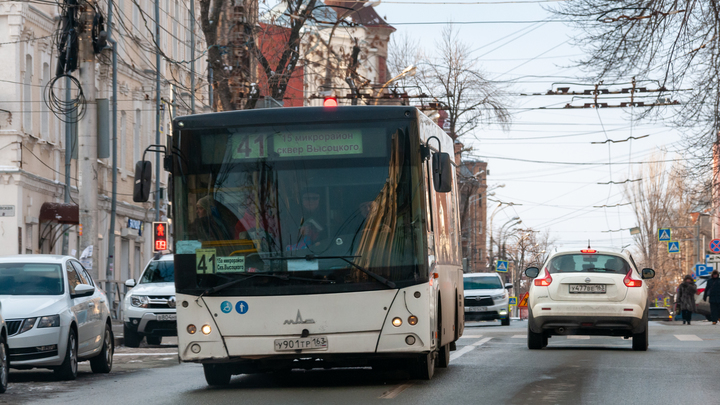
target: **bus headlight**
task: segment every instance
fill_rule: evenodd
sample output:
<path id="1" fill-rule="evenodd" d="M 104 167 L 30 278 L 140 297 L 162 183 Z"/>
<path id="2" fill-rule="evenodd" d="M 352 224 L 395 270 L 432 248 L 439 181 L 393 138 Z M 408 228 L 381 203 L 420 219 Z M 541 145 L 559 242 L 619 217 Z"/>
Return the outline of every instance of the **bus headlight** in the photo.
<path id="1" fill-rule="evenodd" d="M 211 326 L 206 324 L 202 326 L 201 331 L 203 334 L 208 335 L 212 332 L 212 330 Z"/>
<path id="2" fill-rule="evenodd" d="M 412 315 L 408 318 L 408 323 L 413 326 L 417 324 L 418 322 L 418 318 L 416 316 Z"/>
<path id="3" fill-rule="evenodd" d="M 195 334 L 197 330 L 195 325 L 190 324 L 190 325 L 187 326 L 187 332 L 190 334 Z"/>
<path id="4" fill-rule="evenodd" d="M 392 325 L 396 327 L 400 327 L 402 324 L 402 319 L 398 317 L 395 317 L 392 321 Z"/>

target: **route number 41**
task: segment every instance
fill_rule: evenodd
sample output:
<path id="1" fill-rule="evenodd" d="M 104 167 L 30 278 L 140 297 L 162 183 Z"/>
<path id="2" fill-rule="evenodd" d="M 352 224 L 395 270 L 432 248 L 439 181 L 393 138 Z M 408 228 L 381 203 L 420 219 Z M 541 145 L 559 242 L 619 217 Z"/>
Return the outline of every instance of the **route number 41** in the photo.
<path id="1" fill-rule="evenodd" d="M 216 273 L 217 264 L 216 261 L 216 249 L 196 249 L 196 270 L 197 274 L 212 274 Z"/>

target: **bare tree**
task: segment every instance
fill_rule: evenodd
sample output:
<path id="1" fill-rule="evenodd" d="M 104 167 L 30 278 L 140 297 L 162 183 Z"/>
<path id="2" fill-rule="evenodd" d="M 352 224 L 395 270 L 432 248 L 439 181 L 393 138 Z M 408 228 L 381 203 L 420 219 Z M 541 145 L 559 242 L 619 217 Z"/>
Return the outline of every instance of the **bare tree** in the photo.
<path id="1" fill-rule="evenodd" d="M 638 260 L 640 266 L 653 268 L 656 272 L 656 277 L 650 284 L 651 295 L 674 295 L 677 285 L 695 261 L 695 246 L 686 244 L 680 253 L 668 254 L 667 243 L 658 241 L 658 230 L 667 227 L 672 228 L 672 238 L 677 241 L 693 239 L 694 233 L 690 213 L 694 204 L 694 194 L 686 183 L 684 173 L 680 171 L 668 170 L 662 161 L 665 154 L 657 154 L 650 157 L 651 162 L 643 164 L 636 174 L 643 181 L 627 184 L 624 192 L 627 199 L 631 202 L 640 232 L 634 236 L 635 246 L 639 253 Z"/>
<path id="2" fill-rule="evenodd" d="M 658 80 L 658 87 L 672 90 L 691 89 L 686 92 L 679 93 L 683 101 L 681 106 L 656 110 L 656 117 L 672 114 L 677 128 L 686 129 L 687 150 L 695 157 L 689 174 L 698 179 L 712 168 L 711 146 L 717 142 L 720 128 L 720 0 L 575 0 L 560 3 L 551 11 L 565 18 L 585 34 L 574 42 L 586 50 L 589 56 L 579 62 L 579 66 L 597 75 L 595 79 L 608 81 L 618 79 L 628 80 L 632 77 Z"/>
<path id="3" fill-rule="evenodd" d="M 406 88 L 414 87 L 416 92 L 423 93 L 441 105 L 447 112 L 448 132 L 453 140 L 469 134 L 485 121 L 492 119 L 508 127 L 511 119 L 502 89 L 487 79 L 481 69 L 479 60 L 470 56 L 470 46 L 459 39 L 458 33 L 451 24 L 443 28 L 441 40 L 437 43 L 435 53 L 426 55 L 410 37 L 401 37 L 392 43 L 390 70 L 396 74 L 406 67 L 413 65 L 417 65 L 417 75 L 400 80 L 400 85 Z"/>

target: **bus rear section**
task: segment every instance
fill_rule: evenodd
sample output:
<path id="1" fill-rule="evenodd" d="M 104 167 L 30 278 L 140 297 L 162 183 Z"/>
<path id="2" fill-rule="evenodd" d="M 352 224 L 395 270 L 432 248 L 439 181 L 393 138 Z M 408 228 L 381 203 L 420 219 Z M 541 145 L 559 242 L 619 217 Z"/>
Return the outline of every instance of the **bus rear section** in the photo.
<path id="1" fill-rule="evenodd" d="M 448 157 L 437 159 L 441 151 L 452 151 L 451 139 L 413 107 L 344 107 L 329 109 L 307 107 L 220 113 L 176 118 L 173 128 L 173 221 L 180 358 L 184 361 L 203 363 L 208 382 L 213 385 L 227 384 L 233 374 L 300 368 L 320 368 L 360 366 L 408 368 L 416 377 L 430 379 L 436 366 L 447 367 L 450 350 L 463 331 L 462 272 L 460 264 L 454 170 Z M 443 166 L 445 175 L 437 178 Z M 444 187 L 433 186 L 443 180 Z"/>

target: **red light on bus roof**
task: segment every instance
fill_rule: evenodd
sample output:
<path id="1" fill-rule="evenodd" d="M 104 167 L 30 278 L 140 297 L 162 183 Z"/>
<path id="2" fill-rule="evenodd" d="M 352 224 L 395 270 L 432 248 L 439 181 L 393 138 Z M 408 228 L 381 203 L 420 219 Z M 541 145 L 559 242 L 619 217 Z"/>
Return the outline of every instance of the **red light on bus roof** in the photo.
<path id="1" fill-rule="evenodd" d="M 327 97 L 324 99 L 323 106 L 326 107 L 336 107 L 338 106 L 338 102 L 336 97 Z"/>
<path id="2" fill-rule="evenodd" d="M 582 248 L 581 253 L 597 253 L 597 250 L 593 249 L 583 249 Z"/>

